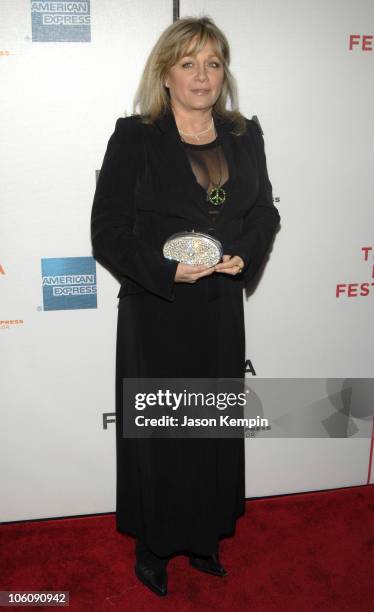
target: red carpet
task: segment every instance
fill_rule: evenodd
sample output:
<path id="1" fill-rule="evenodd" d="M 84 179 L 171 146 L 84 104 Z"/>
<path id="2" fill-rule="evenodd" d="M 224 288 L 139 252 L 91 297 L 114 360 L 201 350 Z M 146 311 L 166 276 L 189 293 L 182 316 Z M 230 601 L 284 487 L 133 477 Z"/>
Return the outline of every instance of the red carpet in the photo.
<path id="1" fill-rule="evenodd" d="M 246 514 L 238 520 L 235 536 L 221 540 L 219 557 L 230 574 L 223 578 L 203 574 L 190 567 L 186 557 L 178 556 L 169 562 L 169 595 L 163 599 L 152 593 L 136 579 L 133 569 L 134 540 L 115 531 L 114 514 L 89 517 L 11 523 L 0 525 L 1 550 L 0 555 L 0 590 L 70 590 L 70 607 L 65 609 L 84 612 L 127 611 L 131 612 L 169 610 L 176 612 L 203 610 L 229 610 L 317 612 L 328 611 L 367 612 L 374 609 L 374 485 L 322 492 L 299 494 L 247 501 Z M 57 609 L 44 607 L 32 608 L 38 610 Z"/>

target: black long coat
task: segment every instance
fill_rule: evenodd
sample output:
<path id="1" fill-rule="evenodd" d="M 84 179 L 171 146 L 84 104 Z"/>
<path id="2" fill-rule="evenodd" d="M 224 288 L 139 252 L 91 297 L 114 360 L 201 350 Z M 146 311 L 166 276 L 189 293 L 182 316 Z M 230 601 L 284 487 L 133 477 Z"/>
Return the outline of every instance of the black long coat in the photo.
<path id="1" fill-rule="evenodd" d="M 107 146 L 95 192 L 91 223 L 94 256 L 119 278 L 120 282 L 117 335 L 116 374 L 117 530 L 141 538 L 158 556 L 186 550 L 204 555 L 217 551 L 219 537 L 234 533 L 236 519 L 245 510 L 244 461 L 244 439 L 127 439 L 122 438 L 122 377 L 226 377 L 245 378 L 245 339 L 243 301 L 243 285 L 255 275 L 264 258 L 281 218 L 272 200 L 272 188 L 267 172 L 263 137 L 254 120 L 247 120 L 247 132 L 240 136 L 233 135 L 231 123 L 214 114 L 216 127 L 229 167 L 229 179 L 225 187 L 227 196 L 213 228 L 207 209 L 203 190 L 195 178 L 179 136 L 173 114 L 169 110 L 152 125 L 144 125 L 138 116 L 119 118 Z M 246 264 L 243 272 L 235 276 L 217 272 L 194 283 L 173 283 L 178 262 L 164 259 L 161 246 L 172 233 L 192 229 L 209 233 L 221 240 L 225 254 L 240 255 Z"/>

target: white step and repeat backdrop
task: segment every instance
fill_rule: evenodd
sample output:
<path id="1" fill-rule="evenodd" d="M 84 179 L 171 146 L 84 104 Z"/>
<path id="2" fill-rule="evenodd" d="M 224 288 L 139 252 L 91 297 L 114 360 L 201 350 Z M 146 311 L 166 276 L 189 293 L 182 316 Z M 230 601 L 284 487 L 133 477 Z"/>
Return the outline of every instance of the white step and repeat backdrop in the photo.
<path id="1" fill-rule="evenodd" d="M 97 173 L 117 117 L 132 113 L 132 100 L 145 59 L 159 34 L 172 20 L 172 1 L 97 0 L 65 1 L 0 0 L 1 239 L 0 268 L 1 413 L 0 417 L 1 479 L 1 521 L 85 514 L 115 510 L 114 368 L 118 286 L 113 277 L 92 258 L 89 223 Z M 246 447 L 247 497 L 374 483 L 369 467 L 372 420 L 369 408 L 349 416 L 340 402 L 341 379 L 373 377 L 374 223 L 373 120 L 374 6 L 371 0 L 245 0 L 200 2 L 181 1 L 180 16 L 209 14 L 226 33 L 232 48 L 232 70 L 238 81 L 241 111 L 247 116 L 258 116 L 264 133 L 269 173 L 283 222 L 260 281 L 245 297 L 248 378 L 322 378 L 320 396 L 300 402 L 300 411 L 307 419 L 319 401 L 336 408 L 320 418 L 341 417 L 347 437 L 318 438 L 248 439 Z M 74 291 L 58 277 L 74 275 L 79 287 Z"/>

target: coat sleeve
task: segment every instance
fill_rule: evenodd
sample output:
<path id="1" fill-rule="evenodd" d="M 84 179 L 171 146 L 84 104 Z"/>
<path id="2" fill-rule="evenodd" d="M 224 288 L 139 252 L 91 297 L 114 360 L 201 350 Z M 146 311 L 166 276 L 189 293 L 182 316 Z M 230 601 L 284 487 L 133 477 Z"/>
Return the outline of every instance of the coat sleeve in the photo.
<path id="1" fill-rule="evenodd" d="M 247 120 L 247 131 L 246 138 L 252 138 L 256 152 L 259 182 L 259 191 L 257 199 L 244 218 L 242 233 L 238 239 L 228 245 L 226 250 L 231 255 L 239 255 L 245 263 L 241 276 L 246 283 L 253 278 L 261 266 L 280 221 L 280 215 L 273 203 L 272 192 L 272 186 L 268 176 L 264 143 L 263 137 L 260 128 L 254 120 Z"/>
<path id="2" fill-rule="evenodd" d="M 174 301 L 174 279 L 178 262 L 166 259 L 158 250 L 137 236 L 134 231 L 136 213 L 135 206 L 135 191 L 137 179 L 143 159 L 143 149 L 140 119 L 135 116 L 117 119 L 114 131 L 109 139 L 97 182 L 91 213 L 91 237 L 94 257 L 102 261 L 116 276 L 128 277 L 146 289 L 170 301 Z"/>

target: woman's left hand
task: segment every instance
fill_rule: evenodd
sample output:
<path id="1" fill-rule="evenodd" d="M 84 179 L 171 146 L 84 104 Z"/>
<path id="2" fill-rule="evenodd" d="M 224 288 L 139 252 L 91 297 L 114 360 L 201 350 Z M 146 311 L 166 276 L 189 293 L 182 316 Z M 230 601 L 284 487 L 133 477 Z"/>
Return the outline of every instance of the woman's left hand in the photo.
<path id="1" fill-rule="evenodd" d="M 239 256 L 233 256 L 225 254 L 221 263 L 215 265 L 215 271 L 222 272 L 235 275 L 240 273 L 244 267 L 244 263 L 243 259 Z"/>

